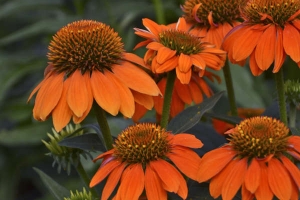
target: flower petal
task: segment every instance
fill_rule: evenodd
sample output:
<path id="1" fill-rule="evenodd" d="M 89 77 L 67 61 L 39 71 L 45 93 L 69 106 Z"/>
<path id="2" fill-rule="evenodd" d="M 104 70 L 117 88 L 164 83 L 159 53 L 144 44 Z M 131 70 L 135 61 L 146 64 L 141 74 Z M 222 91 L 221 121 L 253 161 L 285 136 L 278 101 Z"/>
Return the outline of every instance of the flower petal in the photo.
<path id="1" fill-rule="evenodd" d="M 189 85 L 188 84 L 189 88 L 189 89 L 192 95 L 192 98 L 195 104 L 198 104 L 202 102 L 203 100 L 203 95 L 201 89 L 200 89 L 198 84 L 194 81 L 191 81 Z M 200 80 L 200 77 L 199 78 Z"/>
<path id="2" fill-rule="evenodd" d="M 261 174 L 260 183 L 255 193 L 255 195 L 256 199 L 261 200 L 272 200 L 274 195 L 269 186 L 268 179 L 268 170 L 266 165 L 264 161 L 260 162 L 259 162 L 261 170 Z"/>
<path id="3" fill-rule="evenodd" d="M 269 185 L 273 193 L 280 199 L 290 199 L 292 191 L 291 179 L 290 178 L 288 173 L 285 168 L 280 161 L 274 158 L 268 162 L 268 177 Z"/>
<path id="4" fill-rule="evenodd" d="M 162 200 L 166 200 L 167 198 L 167 193 L 164 189 L 162 185 L 162 183 L 160 179 L 156 173 L 150 166 L 146 166 L 145 179 L 145 187 L 146 195 L 148 200 L 157 200 L 161 199 Z"/>
<path id="5" fill-rule="evenodd" d="M 178 68 L 180 72 L 182 72 L 187 73 L 190 69 L 191 71 L 192 64 L 193 64 L 192 60 L 189 55 L 184 55 L 186 54 L 181 53 L 178 60 Z"/>
<path id="6" fill-rule="evenodd" d="M 290 147 L 294 149 L 299 153 L 300 153 L 300 137 L 298 136 L 290 136 L 288 140 L 288 143 Z"/>
<path id="7" fill-rule="evenodd" d="M 176 73 L 177 77 L 180 81 L 182 84 L 188 84 L 190 81 L 192 73 L 192 72 L 191 68 L 188 72 L 184 73 L 186 72 L 181 72 L 177 66 L 176 69 Z"/>
<path id="8" fill-rule="evenodd" d="M 154 104 L 153 98 L 152 96 L 140 93 L 133 90 L 131 92 L 133 95 L 135 102 L 136 102 L 141 105 L 145 107 L 146 109 L 151 110 L 153 108 Z"/>
<path id="9" fill-rule="evenodd" d="M 261 170 L 258 161 L 254 158 L 253 158 L 247 170 L 245 177 L 245 186 L 249 192 L 254 193 L 257 189 L 259 185 L 261 177 Z"/>
<path id="10" fill-rule="evenodd" d="M 283 155 L 281 156 L 280 157 L 280 158 L 283 164 L 287 170 L 290 175 L 290 176 L 293 180 L 298 188 L 299 191 L 300 187 L 300 172 L 298 167 L 289 159 Z"/>
<path id="11" fill-rule="evenodd" d="M 286 55 L 284 51 L 283 44 L 283 31 L 280 27 L 276 27 L 276 32 L 275 49 L 275 59 L 274 64 L 273 73 L 277 73 L 281 67 L 286 57 Z"/>
<path id="12" fill-rule="evenodd" d="M 286 53 L 288 55 L 296 62 L 298 63 L 300 60 L 300 34 L 298 30 L 292 25 L 288 23 L 286 23 L 284 28 L 283 31 L 283 46 Z"/>
<path id="13" fill-rule="evenodd" d="M 160 64 L 162 64 L 173 57 L 176 56 L 176 51 L 170 49 L 166 47 L 163 47 L 159 48 L 159 49 L 157 53 L 157 62 Z"/>
<path id="14" fill-rule="evenodd" d="M 189 92 L 189 88 L 187 84 L 181 84 L 179 80 L 176 77 L 174 88 L 176 92 L 182 101 L 187 104 L 191 104 L 192 102 L 192 96 L 190 90 Z"/>
<path id="15" fill-rule="evenodd" d="M 193 135 L 191 134 L 183 133 L 178 134 L 174 135 L 173 139 L 170 141 L 171 145 L 175 145 L 187 147 L 192 148 L 201 148 L 203 145 L 203 143 Z"/>
<path id="16" fill-rule="evenodd" d="M 252 52 L 250 56 L 249 65 L 250 65 L 250 69 L 253 75 L 256 76 L 260 75 L 260 74 L 264 71 L 260 69 L 257 64 L 255 56 L 255 52 Z"/>
<path id="17" fill-rule="evenodd" d="M 217 174 L 232 160 L 235 155 L 236 157 L 236 152 L 230 147 L 226 146 L 222 146 L 224 147 L 218 148 L 207 153 L 203 156 L 199 166 L 198 176 L 197 181 L 201 183 L 202 182 L 204 182 L 208 180 Z"/>

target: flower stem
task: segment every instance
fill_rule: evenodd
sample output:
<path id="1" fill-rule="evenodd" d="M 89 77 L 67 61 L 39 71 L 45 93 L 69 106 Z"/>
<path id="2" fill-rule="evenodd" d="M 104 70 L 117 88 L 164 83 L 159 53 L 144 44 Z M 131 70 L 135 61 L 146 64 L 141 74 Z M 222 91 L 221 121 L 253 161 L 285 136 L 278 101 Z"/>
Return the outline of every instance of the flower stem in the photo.
<path id="1" fill-rule="evenodd" d="M 237 109 L 235 98 L 234 90 L 233 86 L 231 73 L 230 68 L 229 62 L 228 59 L 227 59 L 223 68 L 223 72 L 225 80 L 227 90 L 228 98 L 230 106 L 231 114 L 233 116 L 238 116 Z"/>
<path id="2" fill-rule="evenodd" d="M 157 20 L 158 23 L 160 24 L 164 24 L 166 23 L 165 18 L 164 12 L 163 5 L 161 0 L 153 0 L 153 2 L 156 14 Z"/>
<path id="3" fill-rule="evenodd" d="M 79 161 L 77 165 L 78 166 L 75 166 L 76 169 L 81 178 L 87 187 L 87 189 L 88 187 L 91 193 L 92 193 L 93 197 L 98 198 L 99 196 L 96 191 L 95 188 L 91 188 L 89 187 L 90 179 L 87 174 L 83 166 L 82 165 L 81 161 Z"/>
<path id="4" fill-rule="evenodd" d="M 171 70 L 173 71 L 168 72 L 167 76 L 167 80 L 166 85 L 164 96 L 163 107 L 161 121 L 161 127 L 163 128 L 167 128 L 170 112 L 172 96 L 176 74 L 175 70 Z"/>
<path id="5" fill-rule="evenodd" d="M 109 150 L 113 148 L 112 143 L 113 145 L 113 139 L 111 135 L 110 129 L 108 124 L 105 112 L 97 103 L 94 103 L 94 108 L 96 115 L 97 121 L 100 127 L 100 129 L 102 133 L 105 145 L 107 150 Z"/>
<path id="6" fill-rule="evenodd" d="M 291 103 L 289 105 L 289 125 L 291 128 L 295 128 L 296 126 L 296 118 L 297 110 L 295 104 Z"/>
<path id="7" fill-rule="evenodd" d="M 277 91 L 279 107 L 280 114 L 280 118 L 282 122 L 286 125 L 287 125 L 287 117 L 286 104 L 285 97 L 284 86 L 283 69 L 281 68 L 278 72 L 273 75 L 275 75 L 275 79 Z"/>

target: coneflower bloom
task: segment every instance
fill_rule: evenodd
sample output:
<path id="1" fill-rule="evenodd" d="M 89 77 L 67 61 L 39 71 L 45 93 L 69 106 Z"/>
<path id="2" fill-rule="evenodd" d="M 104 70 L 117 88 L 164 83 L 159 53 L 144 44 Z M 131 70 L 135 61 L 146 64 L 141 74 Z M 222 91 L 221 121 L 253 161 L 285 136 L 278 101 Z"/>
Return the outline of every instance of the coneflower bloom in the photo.
<path id="1" fill-rule="evenodd" d="M 140 96 L 147 95 L 158 95 L 160 92 L 157 86 L 153 80 L 141 67 L 145 67 L 143 59 L 133 54 L 125 52 L 121 39 L 115 31 L 107 25 L 100 22 L 89 20 L 81 20 L 69 24 L 58 31 L 55 35 L 50 43 L 48 56 L 49 64 L 45 71 L 45 76 L 41 83 L 30 94 L 29 101 L 35 93 L 37 93 L 33 110 L 34 119 L 44 121 L 52 114 L 54 127 L 58 131 L 62 129 L 70 120 L 73 116 L 74 123 L 79 123 L 86 117 L 90 110 L 94 100 L 101 107 L 110 114 L 115 115 L 120 111 L 125 117 L 132 117 L 135 109 L 134 103 L 136 98 L 141 99 Z M 141 100 L 137 103 L 150 104 Z"/>
<path id="2" fill-rule="evenodd" d="M 114 198 L 116 200 L 125 199 L 138 200 L 144 190 L 148 200 L 167 200 L 167 191 L 177 193 L 183 199 L 187 198 L 188 191 L 186 182 L 179 170 L 188 177 L 195 180 L 199 163 L 201 159 L 191 148 L 198 148 L 202 147 L 203 143 L 193 135 L 184 133 L 174 135 L 157 125 L 148 123 L 132 125 L 121 132 L 115 141 L 114 148 L 98 156 L 94 161 L 103 158 L 102 164 L 90 182 L 90 187 L 93 187 L 107 177 L 107 181 L 102 192 L 101 200 L 105 200 L 109 198 L 112 192 L 119 183 L 119 187 Z"/>
<path id="3" fill-rule="evenodd" d="M 217 48 L 221 48 L 222 41 L 226 35 L 232 28 L 241 23 L 242 19 L 241 18 L 239 9 L 244 0 L 225 0 L 221 1 L 213 0 L 185 0 L 184 4 L 181 7 L 184 13 L 183 17 L 186 19 L 187 23 L 193 26 L 193 28 L 190 32 L 202 38 L 202 40 L 214 44 Z"/>
<path id="4" fill-rule="evenodd" d="M 228 53 L 228 57 L 232 63 L 244 63 L 247 58 L 250 57 L 249 64 L 253 75 L 257 76 L 274 64 L 273 73 L 277 73 L 280 69 L 287 55 L 300 66 L 300 0 L 248 0 L 246 5 L 241 7 L 241 13 L 245 19 L 243 23 L 230 31 L 223 42 L 223 47 Z"/>
<path id="5" fill-rule="evenodd" d="M 186 105 L 191 105 L 192 103 L 197 104 L 202 103 L 204 96 L 208 97 L 212 97 L 213 92 L 209 85 L 207 84 L 207 80 L 205 80 L 205 76 L 209 80 L 213 82 L 216 80 L 219 84 L 221 81 L 220 77 L 213 73 L 205 70 L 203 77 L 199 77 L 197 72 L 192 73 L 191 81 L 187 84 L 182 84 L 177 77 L 175 80 L 172 96 L 170 113 L 170 117 L 173 118 L 182 111 L 183 111 Z M 156 112 L 157 120 L 159 122 L 162 112 L 164 97 L 150 97 L 154 99 L 154 108 Z M 141 117 L 145 115 L 148 110 L 144 107 L 136 104 L 137 108 L 132 118 L 134 121 L 138 121 Z M 166 76 L 159 80 L 157 84 L 163 96 L 165 91 L 166 83 Z"/>
<path id="6" fill-rule="evenodd" d="M 222 199 L 227 200 L 232 199 L 241 187 L 242 199 L 253 199 L 254 197 L 259 200 L 271 200 L 275 196 L 279 199 L 289 199 L 298 200 L 299 189 L 300 185 L 300 172 L 297 166 L 293 163 L 294 159 L 300 160 L 300 136 L 289 136 L 289 130 L 281 121 L 268 117 L 252 117 L 244 120 L 234 128 L 226 132 L 229 134 L 229 142 L 223 146 L 205 154 L 200 162 L 197 180 L 201 182 L 210 180 L 209 190 L 212 197 L 216 198 L 222 195 Z"/>
<path id="7" fill-rule="evenodd" d="M 179 18 L 176 26 L 172 25 L 168 26 L 163 25 L 159 25 L 149 19 L 143 19 L 143 24 L 147 30 L 135 28 L 135 34 L 136 34 L 147 39 L 148 40 L 138 43 L 135 48 L 138 48 L 146 45 L 147 51 L 144 57 L 145 63 L 150 65 L 153 73 L 157 73 L 159 74 L 173 70 L 176 70 L 177 77 L 182 84 L 187 84 L 191 81 L 192 71 L 198 71 L 200 76 L 203 75 L 205 68 L 209 67 L 215 70 L 219 70 L 223 67 L 226 57 L 226 52 L 216 48 L 211 43 L 203 42 L 200 38 L 189 33 L 190 27 L 186 23 L 185 18 Z"/>
<path id="8" fill-rule="evenodd" d="M 247 118 L 248 118 L 261 115 L 264 111 L 266 109 L 258 108 L 238 108 L 237 111 L 239 117 L 244 119 Z M 213 126 L 217 133 L 223 134 L 228 130 L 234 128 L 234 125 L 232 124 L 226 123 L 228 122 L 223 121 L 213 118 L 212 121 Z"/>

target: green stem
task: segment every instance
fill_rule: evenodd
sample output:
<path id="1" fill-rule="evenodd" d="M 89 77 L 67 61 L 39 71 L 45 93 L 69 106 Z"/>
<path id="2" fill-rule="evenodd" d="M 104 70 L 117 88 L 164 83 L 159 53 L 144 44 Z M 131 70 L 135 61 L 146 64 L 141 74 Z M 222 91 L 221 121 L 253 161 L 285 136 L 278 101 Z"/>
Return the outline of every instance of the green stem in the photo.
<path id="1" fill-rule="evenodd" d="M 110 130 L 107 120 L 105 111 L 96 103 L 94 103 L 94 108 L 96 115 L 97 121 L 100 127 L 106 147 L 107 150 L 109 150 L 113 148 L 112 143 L 113 145 L 113 139 Z"/>
<path id="2" fill-rule="evenodd" d="M 282 122 L 286 125 L 288 125 L 287 120 L 286 102 L 285 100 L 284 83 L 283 73 L 283 69 L 281 68 L 278 72 L 273 75 L 275 75 L 275 79 L 277 91 L 279 107 L 280 114 L 280 118 Z"/>
<path id="3" fill-rule="evenodd" d="M 78 166 L 75 166 L 76 169 L 81 178 L 87 187 L 87 189 L 88 187 L 91 193 L 92 193 L 93 197 L 98 198 L 99 196 L 96 191 L 95 188 L 91 188 L 89 187 L 90 181 L 90 179 L 81 163 L 81 161 L 79 161 L 77 165 Z"/>
<path id="4" fill-rule="evenodd" d="M 296 126 L 296 117 L 297 111 L 296 106 L 292 103 L 290 103 L 289 108 L 290 108 L 289 111 L 289 124 L 291 128 L 295 128 Z"/>
<path id="5" fill-rule="evenodd" d="M 225 80 L 227 90 L 228 98 L 230 106 L 231 114 L 233 116 L 238 116 L 237 109 L 235 98 L 234 90 L 233 86 L 231 73 L 230 68 L 229 62 L 228 59 L 227 59 L 223 68 L 223 72 Z"/>
<path id="6" fill-rule="evenodd" d="M 157 22 L 160 24 L 164 24 L 166 23 L 165 18 L 164 12 L 163 5 L 161 1 L 162 0 L 153 0 L 153 2 L 156 14 Z"/>
<path id="7" fill-rule="evenodd" d="M 163 106 L 161 121 L 161 127 L 163 128 L 167 128 L 170 112 L 172 96 L 173 89 L 176 76 L 176 74 L 175 70 L 171 70 L 173 71 L 168 72 L 167 76 L 167 80 L 164 97 Z"/>

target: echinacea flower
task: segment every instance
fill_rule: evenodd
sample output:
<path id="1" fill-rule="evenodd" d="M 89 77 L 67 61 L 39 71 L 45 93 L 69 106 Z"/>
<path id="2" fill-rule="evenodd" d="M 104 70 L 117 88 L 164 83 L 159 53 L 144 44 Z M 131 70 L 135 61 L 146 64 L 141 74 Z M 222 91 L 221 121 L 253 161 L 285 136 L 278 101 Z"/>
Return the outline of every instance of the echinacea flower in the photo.
<path id="1" fill-rule="evenodd" d="M 192 33 L 202 38 L 201 40 L 214 44 L 217 48 L 221 48 L 222 41 L 228 32 L 234 27 L 241 23 L 241 18 L 239 9 L 244 0 L 224 0 L 220 1 L 214 0 L 185 0 L 184 4 L 181 7 L 184 14 L 183 16 L 186 20 L 188 24 L 193 25 Z"/>
<path id="2" fill-rule="evenodd" d="M 238 116 L 243 119 L 252 117 L 261 115 L 264 111 L 266 109 L 260 108 L 238 108 L 237 111 Z M 234 128 L 234 125 L 221 120 L 220 120 L 213 118 L 212 121 L 213 126 L 217 133 L 223 134 L 228 130 Z"/>
<path id="3" fill-rule="evenodd" d="M 142 21 L 147 30 L 135 28 L 135 34 L 147 39 L 146 40 L 137 44 L 135 48 L 138 48 L 146 45 L 147 51 L 144 57 L 145 63 L 150 65 L 153 73 L 157 73 L 159 74 L 173 70 L 176 70 L 177 77 L 182 84 L 187 84 L 191 81 L 192 71 L 198 71 L 200 76 L 202 76 L 206 67 L 209 67 L 215 70 L 219 70 L 223 67 L 226 57 L 226 52 L 216 48 L 212 44 L 202 41 L 199 37 L 195 36 L 189 32 L 190 28 L 186 23 L 185 18 L 179 18 L 177 24 L 168 26 L 155 24 L 155 22 L 146 18 Z"/>
<path id="4" fill-rule="evenodd" d="M 248 0 L 246 5 L 241 7 L 241 13 L 245 19 L 243 23 L 237 26 L 228 33 L 223 43 L 223 49 L 227 51 L 229 60 L 233 63 L 237 63 L 243 65 L 248 57 L 250 57 L 249 62 L 250 68 L 253 75 L 257 76 L 274 64 L 273 73 L 276 73 L 280 70 L 287 55 L 300 66 L 300 4 L 300 0 Z"/>
<path id="5" fill-rule="evenodd" d="M 148 123 L 132 125 L 121 132 L 115 141 L 114 148 L 98 156 L 94 161 L 103 158 L 102 164 L 90 182 L 90 187 L 93 187 L 107 177 L 107 181 L 102 192 L 101 200 L 105 200 L 109 198 L 112 192 L 119 183 L 119 187 L 114 198 L 116 200 L 124 199 L 125 200 L 138 200 L 144 190 L 148 200 L 167 200 L 167 191 L 177 193 L 181 198 L 186 199 L 188 193 L 186 181 L 178 170 L 190 178 L 195 179 L 197 172 L 199 163 L 201 159 L 191 148 L 199 148 L 203 146 L 202 142 L 192 135 L 184 133 L 174 135 L 157 125 Z"/>
<path id="6" fill-rule="evenodd" d="M 201 103 L 204 99 L 204 95 L 207 97 L 211 97 L 213 93 L 212 89 L 209 86 L 204 78 L 208 78 L 212 83 L 216 79 L 219 84 L 221 81 L 220 77 L 209 71 L 205 71 L 203 77 L 199 77 L 197 73 L 193 72 L 190 82 L 187 84 L 182 84 L 177 78 L 175 79 L 174 88 L 172 95 L 170 114 L 170 117 L 173 118 L 182 111 L 183 111 L 186 105 L 191 105 L 192 103 L 197 104 Z M 157 121 L 160 121 L 161 116 L 163 107 L 164 95 L 166 84 L 166 77 L 164 76 L 157 84 L 159 88 L 162 93 L 163 97 L 152 97 L 154 100 L 154 108 L 156 112 Z M 132 118 L 135 122 L 139 120 L 142 116 L 144 116 L 148 110 L 144 107 L 136 105 L 137 108 Z"/>
<path id="7" fill-rule="evenodd" d="M 49 46 L 49 52 L 48 54 L 49 64 L 45 71 L 45 76 L 42 82 L 30 94 L 29 101 L 35 93 L 37 93 L 33 110 L 34 119 L 44 121 L 52 114 L 54 127 L 58 131 L 62 129 L 70 120 L 72 116 L 74 123 L 80 123 L 87 115 L 90 111 L 94 100 L 103 109 L 114 116 L 120 111 L 125 117 L 132 117 L 135 109 L 134 103 L 143 96 L 148 95 L 157 95 L 161 93 L 153 80 L 141 67 L 146 67 L 143 62 L 142 58 L 130 53 L 126 53 L 118 33 L 104 23 L 90 20 L 81 20 L 69 24 L 58 31 L 53 38 Z M 150 103 L 138 100 L 138 103 L 145 104 Z"/>
<path id="8" fill-rule="evenodd" d="M 300 172 L 297 166 L 293 163 L 294 159 L 300 160 L 300 136 L 289 136 L 289 129 L 279 120 L 268 117 L 252 117 L 244 120 L 234 128 L 226 132 L 229 134 L 229 142 L 223 146 L 205 154 L 200 162 L 197 180 L 201 182 L 210 180 L 209 190 L 212 197 L 216 198 L 222 195 L 222 199 L 227 200 L 232 199 L 241 187 L 242 199 L 253 199 L 254 197 L 259 200 L 269 200 L 273 199 L 274 195 L 279 199 L 287 199 L 298 200 L 300 181 Z"/>

